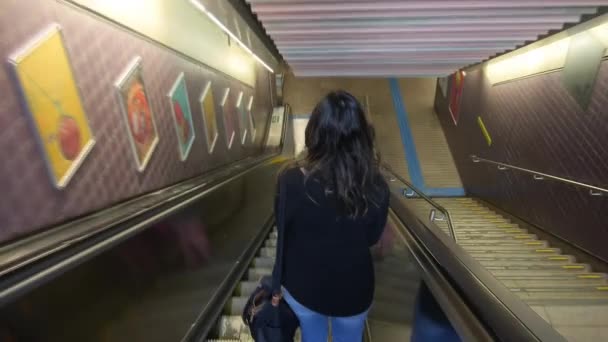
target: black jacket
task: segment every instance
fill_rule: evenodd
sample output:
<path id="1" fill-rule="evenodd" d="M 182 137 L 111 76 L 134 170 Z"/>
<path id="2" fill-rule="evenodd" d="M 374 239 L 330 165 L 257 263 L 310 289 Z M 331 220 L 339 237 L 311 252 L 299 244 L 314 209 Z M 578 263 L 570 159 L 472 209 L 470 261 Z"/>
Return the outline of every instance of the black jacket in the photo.
<path id="1" fill-rule="evenodd" d="M 372 302 L 374 290 L 374 269 L 369 247 L 378 241 L 386 224 L 389 202 L 389 189 L 384 181 L 380 179 L 381 192 L 374 204 L 370 203 L 368 212 L 364 216 L 353 219 L 339 214 L 333 195 L 326 195 L 324 188 L 318 180 L 310 179 L 304 184 L 304 175 L 300 169 L 292 168 L 283 173 L 287 201 L 285 205 L 286 230 L 284 244 L 284 262 L 282 284 L 297 301 L 311 310 L 328 316 L 341 317 L 357 315 L 369 309 Z M 275 206 L 276 213 L 277 199 Z"/>

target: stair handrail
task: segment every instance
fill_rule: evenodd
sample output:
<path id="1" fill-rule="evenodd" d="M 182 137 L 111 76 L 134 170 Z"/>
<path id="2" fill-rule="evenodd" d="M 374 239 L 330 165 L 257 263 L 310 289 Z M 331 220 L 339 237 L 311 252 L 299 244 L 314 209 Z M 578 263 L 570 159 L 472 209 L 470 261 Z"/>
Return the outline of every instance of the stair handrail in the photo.
<path id="1" fill-rule="evenodd" d="M 479 157 L 475 155 L 470 155 L 470 159 L 471 159 L 473 163 L 485 163 L 495 165 L 497 166 L 499 170 L 504 171 L 511 169 L 530 174 L 532 174 L 534 180 L 539 180 L 549 179 L 583 188 L 589 189 L 589 194 L 592 196 L 608 196 L 608 189 L 603 188 L 596 186 L 584 183 L 561 177 L 555 176 L 541 172 L 536 171 L 512 165 L 505 163 Z"/>
<path id="2" fill-rule="evenodd" d="M 452 221 L 450 212 L 445 208 L 426 195 L 426 194 L 417 188 L 410 182 L 405 179 L 392 170 L 392 168 L 387 164 L 382 162 L 381 168 L 388 172 L 391 176 L 398 180 L 405 185 L 423 199 L 442 213 L 448 226 L 449 231 L 452 238 L 456 243 L 457 239 Z M 433 208 L 430 212 L 430 220 L 435 222 L 435 211 Z"/>

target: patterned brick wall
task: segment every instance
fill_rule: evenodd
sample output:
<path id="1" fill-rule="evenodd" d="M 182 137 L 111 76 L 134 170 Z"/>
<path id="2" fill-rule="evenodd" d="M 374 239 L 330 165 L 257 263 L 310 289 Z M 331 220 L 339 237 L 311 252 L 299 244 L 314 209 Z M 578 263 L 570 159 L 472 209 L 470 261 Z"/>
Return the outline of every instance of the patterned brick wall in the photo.
<path id="1" fill-rule="evenodd" d="M 467 191 L 568 241 L 608 261 L 608 196 L 592 198 L 587 190 L 549 181 L 535 181 L 530 176 L 512 171 L 500 171 L 493 167 L 481 164 L 473 164 L 469 158 L 470 154 L 602 187 L 608 187 L 608 64 L 605 60 L 600 68 L 591 103 L 587 111 L 582 110 L 563 85 L 561 71 L 551 73 L 491 86 L 481 69 L 467 73 L 459 122 L 456 128 L 447 109 L 447 101 L 438 89 L 435 104 L 459 171 Z M 476 121 L 478 116 L 482 117 L 493 140 L 492 146 L 488 146 Z"/>
<path id="2" fill-rule="evenodd" d="M 97 143 L 65 190 L 56 190 L 48 177 L 41 150 L 37 145 L 8 62 L 0 70 L 0 206 L 0 241 L 10 240 L 77 216 L 83 215 L 134 196 L 167 186 L 236 160 L 259 153 L 266 119 L 272 110 L 268 73 L 262 67 L 258 68 L 255 89 L 184 57 L 173 51 L 61 1 L 35 0 L 10 0 L 0 2 L 0 53 L 3 60 L 37 34 L 55 22 L 62 27 L 65 43 L 82 96 L 84 107 Z M 129 144 L 128 137 L 115 92 L 114 83 L 120 74 L 135 56 L 142 56 L 143 74 L 158 129 L 159 143 L 144 173 L 138 173 Z M 225 143 L 223 124 L 219 109 L 224 87 L 254 95 L 253 115 L 258 128 L 255 145 L 241 146 L 237 141 L 229 151 Z M 196 131 L 196 138 L 188 159 L 181 162 L 167 94 L 180 72 L 184 72 Z M 203 87 L 210 79 L 214 95 L 220 136 L 213 154 L 208 155 L 200 106 L 198 99 Z"/>

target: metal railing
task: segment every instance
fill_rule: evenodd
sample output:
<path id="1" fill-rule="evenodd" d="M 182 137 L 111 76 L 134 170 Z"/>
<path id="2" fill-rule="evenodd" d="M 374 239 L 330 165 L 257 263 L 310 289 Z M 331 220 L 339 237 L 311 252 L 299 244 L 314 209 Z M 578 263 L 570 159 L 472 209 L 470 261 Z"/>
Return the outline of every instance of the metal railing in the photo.
<path id="1" fill-rule="evenodd" d="M 540 181 L 548 179 L 572 185 L 583 188 L 588 189 L 591 196 L 608 196 L 608 189 L 603 188 L 568 179 L 540 172 L 519 167 L 504 163 L 482 158 L 475 155 L 471 155 L 470 157 L 473 163 L 485 163 L 489 164 L 496 165 L 499 170 L 504 171 L 511 169 L 526 173 L 531 174 L 534 180 Z"/>
<path id="2" fill-rule="evenodd" d="M 429 219 L 431 222 L 440 221 L 446 221 L 450 234 L 454 241 L 457 241 L 457 236 L 456 236 L 450 213 L 447 209 L 442 206 L 429 197 L 420 190 L 416 188 L 413 184 L 406 180 L 391 169 L 391 167 L 385 163 L 380 166 L 391 175 L 389 181 L 399 180 L 399 181 L 407 186 L 409 190 L 416 194 L 427 202 L 431 205 L 437 209 L 431 209 L 429 213 Z M 407 197 L 413 197 L 413 194 L 406 194 Z M 442 214 L 443 215 L 437 215 L 437 210 Z"/>

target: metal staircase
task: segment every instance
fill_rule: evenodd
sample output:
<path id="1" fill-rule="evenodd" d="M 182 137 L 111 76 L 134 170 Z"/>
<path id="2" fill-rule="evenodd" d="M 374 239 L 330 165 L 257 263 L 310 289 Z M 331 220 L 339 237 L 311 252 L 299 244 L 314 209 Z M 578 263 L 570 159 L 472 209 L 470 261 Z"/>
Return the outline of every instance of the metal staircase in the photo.
<path id="1" fill-rule="evenodd" d="M 539 240 L 537 236 L 493 211 L 471 198 L 454 198 L 450 199 L 435 199 L 436 202 L 449 210 L 457 239 L 457 243 L 461 246 L 507 287 L 530 305 L 608 305 L 608 278 L 606 274 L 594 272 L 588 264 L 578 263 L 573 255 L 563 255 L 560 249 L 551 247 L 547 241 Z M 428 204 L 422 199 L 408 199 L 408 203 L 413 205 L 416 212 L 428 212 Z M 438 221 L 439 226 L 448 234 L 447 224 Z"/>

